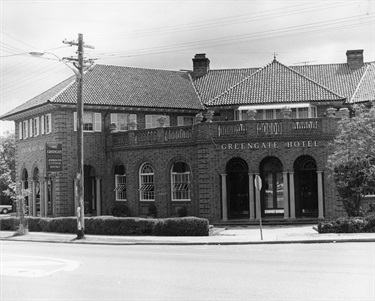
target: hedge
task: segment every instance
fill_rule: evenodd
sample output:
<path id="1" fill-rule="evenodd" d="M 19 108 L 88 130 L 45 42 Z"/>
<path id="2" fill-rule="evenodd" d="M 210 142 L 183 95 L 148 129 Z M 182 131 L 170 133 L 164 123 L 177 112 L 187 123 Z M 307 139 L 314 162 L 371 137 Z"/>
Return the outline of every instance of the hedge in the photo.
<path id="1" fill-rule="evenodd" d="M 85 217 L 85 234 L 104 235 L 146 235 L 169 236 L 209 236 L 209 225 L 208 220 L 195 217 L 172 218 L 160 219 L 151 219 L 123 217 L 103 216 L 97 217 Z M 77 221 L 76 217 L 60 217 L 56 218 L 36 217 L 25 217 L 29 232 L 47 232 L 70 233 L 77 233 Z M 0 229 L 6 231 L 16 231 L 19 225 L 19 218 L 15 217 L 0 218 Z"/>
<path id="2" fill-rule="evenodd" d="M 375 214 L 374 214 L 363 217 L 354 217 L 340 218 L 334 221 L 328 222 L 322 222 L 318 224 L 318 232 L 321 233 L 375 233 Z"/>

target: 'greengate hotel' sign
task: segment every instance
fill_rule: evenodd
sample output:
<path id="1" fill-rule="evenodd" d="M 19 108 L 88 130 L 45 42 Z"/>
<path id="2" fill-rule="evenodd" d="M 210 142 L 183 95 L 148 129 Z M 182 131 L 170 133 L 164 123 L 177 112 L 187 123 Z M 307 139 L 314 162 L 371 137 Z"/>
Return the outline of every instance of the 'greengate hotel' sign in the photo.
<path id="1" fill-rule="evenodd" d="M 298 147 L 309 148 L 318 147 L 318 141 L 314 140 L 295 140 L 297 141 L 275 142 L 249 142 L 229 143 L 221 144 L 221 149 L 226 150 L 244 150 L 273 149 L 277 149 L 281 148 L 282 145 L 284 149 L 285 148 L 300 148 Z"/>

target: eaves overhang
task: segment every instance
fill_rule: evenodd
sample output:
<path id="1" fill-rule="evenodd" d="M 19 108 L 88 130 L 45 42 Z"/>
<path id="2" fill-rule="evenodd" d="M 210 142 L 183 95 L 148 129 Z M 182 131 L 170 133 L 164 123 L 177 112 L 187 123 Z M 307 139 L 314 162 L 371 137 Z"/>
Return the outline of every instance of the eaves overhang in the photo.
<path id="1" fill-rule="evenodd" d="M 33 108 L 29 108 L 24 110 L 9 114 L 5 114 L 1 116 L 0 115 L 0 120 L 7 121 L 13 121 L 28 118 L 29 116 L 38 115 L 42 114 L 49 111 L 54 108 L 55 108 L 54 104 L 47 102 L 34 107 Z"/>

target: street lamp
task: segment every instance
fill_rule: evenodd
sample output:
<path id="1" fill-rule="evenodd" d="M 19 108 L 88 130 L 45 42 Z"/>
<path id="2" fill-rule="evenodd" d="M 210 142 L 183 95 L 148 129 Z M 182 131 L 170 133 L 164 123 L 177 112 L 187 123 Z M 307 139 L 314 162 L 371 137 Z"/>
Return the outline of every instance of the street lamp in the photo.
<path id="1" fill-rule="evenodd" d="M 76 76 L 77 86 L 77 179 L 77 198 L 78 202 L 77 215 L 77 239 L 81 239 L 84 238 L 84 181 L 83 172 L 84 168 L 83 155 L 83 103 L 82 99 L 83 65 L 83 35 L 78 33 L 78 43 L 74 42 L 63 42 L 72 45 L 78 45 L 78 59 L 71 59 L 69 60 L 74 61 L 78 64 L 73 64 L 77 70 L 74 69 L 65 62 L 64 59 L 60 59 L 57 55 L 49 52 L 39 51 L 29 52 L 30 55 L 37 56 L 42 56 L 47 53 L 55 56 L 58 60 L 62 62 L 67 66 L 74 72 Z"/>
<path id="2" fill-rule="evenodd" d="M 29 54 L 35 57 L 41 57 L 47 54 L 51 55 L 57 58 L 59 62 L 61 62 L 63 63 L 70 69 L 74 72 L 77 77 L 78 75 L 78 70 L 73 68 L 63 59 L 62 59 L 55 54 L 54 53 L 41 50 L 37 50 L 35 51 L 29 52 Z"/>

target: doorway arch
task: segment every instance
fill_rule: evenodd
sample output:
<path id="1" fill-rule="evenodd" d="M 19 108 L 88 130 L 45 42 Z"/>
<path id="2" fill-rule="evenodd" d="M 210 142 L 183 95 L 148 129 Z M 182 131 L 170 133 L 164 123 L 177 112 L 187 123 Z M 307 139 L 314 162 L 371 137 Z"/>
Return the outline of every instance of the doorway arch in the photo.
<path id="1" fill-rule="evenodd" d="M 295 179 L 295 195 L 296 217 L 318 217 L 318 188 L 317 169 L 317 165 L 315 159 L 308 155 L 304 155 L 297 158 L 294 163 Z"/>
<path id="2" fill-rule="evenodd" d="M 233 158 L 228 162 L 226 167 L 227 179 L 227 196 L 228 218 L 233 219 L 249 218 L 249 184 L 248 165 L 243 159 L 239 158 Z"/>
<path id="3" fill-rule="evenodd" d="M 261 193 L 261 207 L 262 215 L 279 215 L 284 214 L 284 187 L 283 170 L 283 166 L 281 162 L 278 158 L 274 157 L 268 157 L 261 161 L 260 168 L 261 176 L 263 183 Z"/>

